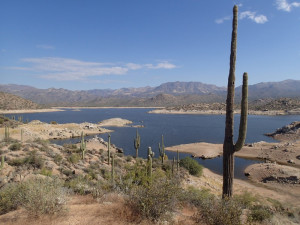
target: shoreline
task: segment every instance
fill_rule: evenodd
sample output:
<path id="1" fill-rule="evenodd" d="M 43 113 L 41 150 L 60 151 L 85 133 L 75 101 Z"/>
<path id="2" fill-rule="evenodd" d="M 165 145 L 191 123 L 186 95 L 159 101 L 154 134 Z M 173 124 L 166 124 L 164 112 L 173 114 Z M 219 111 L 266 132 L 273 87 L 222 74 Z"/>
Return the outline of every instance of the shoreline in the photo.
<path id="1" fill-rule="evenodd" d="M 282 165 L 286 165 L 297 168 L 300 168 L 300 159 L 297 158 L 300 154 L 300 140 L 296 141 L 290 142 L 268 143 L 270 142 L 258 142 L 245 146 L 239 151 L 235 153 L 235 156 L 241 158 L 256 160 L 260 161 L 263 160 L 277 163 Z M 199 143 L 194 143 L 178 145 L 174 146 L 166 147 L 166 150 L 176 152 L 177 150 L 182 153 L 186 153 L 190 154 L 194 157 L 205 159 L 210 159 L 218 157 L 223 155 L 223 144 L 215 144 L 203 142 L 197 142 Z"/>
<path id="2" fill-rule="evenodd" d="M 202 115 L 226 115 L 226 111 L 224 110 L 178 110 L 157 109 L 156 109 L 148 112 L 148 113 L 153 114 L 183 114 Z M 249 110 L 248 113 L 250 115 L 261 115 L 270 116 L 289 115 L 300 115 L 300 111 L 295 111 L 291 110 L 289 111 L 279 110 L 265 111 L 261 111 Z M 235 109 L 234 114 L 240 114 L 240 111 Z"/>
<path id="3" fill-rule="evenodd" d="M 35 113 L 52 112 L 66 111 L 60 108 L 49 108 L 47 109 L 28 109 L 12 110 L 0 110 L 0 114 L 18 114 Z"/>

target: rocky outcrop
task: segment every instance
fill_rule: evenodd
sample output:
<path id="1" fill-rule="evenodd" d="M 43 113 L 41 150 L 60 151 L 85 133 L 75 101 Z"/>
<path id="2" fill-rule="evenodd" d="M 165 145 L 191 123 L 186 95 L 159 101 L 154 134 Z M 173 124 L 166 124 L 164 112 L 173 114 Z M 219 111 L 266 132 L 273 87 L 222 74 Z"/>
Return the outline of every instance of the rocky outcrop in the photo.
<path id="1" fill-rule="evenodd" d="M 279 140 L 295 140 L 300 139 L 300 121 L 295 121 L 288 125 L 281 127 L 283 128 L 278 128 L 275 132 L 271 133 L 264 134 L 267 136 L 273 137 L 274 139 Z"/>

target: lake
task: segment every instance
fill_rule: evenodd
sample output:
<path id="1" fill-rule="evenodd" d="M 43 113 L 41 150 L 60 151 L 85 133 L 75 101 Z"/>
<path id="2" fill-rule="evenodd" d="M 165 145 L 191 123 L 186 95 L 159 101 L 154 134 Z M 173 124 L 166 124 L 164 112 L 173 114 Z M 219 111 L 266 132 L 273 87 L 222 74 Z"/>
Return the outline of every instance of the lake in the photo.
<path id="1" fill-rule="evenodd" d="M 144 128 L 139 128 L 139 132 L 141 137 L 141 147 L 139 151 L 139 156 L 146 158 L 147 151 L 147 147 L 151 146 L 155 153 L 156 158 L 158 155 L 158 144 L 161 140 L 161 136 L 163 133 L 165 146 L 170 146 L 198 142 L 223 143 L 224 138 L 225 120 L 225 115 L 194 115 L 160 114 L 148 114 L 151 109 L 135 108 L 103 108 L 99 109 L 82 109 L 79 111 L 74 111 L 70 109 L 65 109 L 67 111 L 42 113 L 16 114 L 15 117 L 22 116 L 24 120 L 39 120 L 45 122 L 55 121 L 59 123 L 77 123 L 86 122 L 97 123 L 103 120 L 118 117 L 133 121 L 133 125 L 144 125 Z M 300 120 L 300 115 L 276 116 L 264 116 L 248 115 L 248 126 L 246 143 L 251 143 L 261 141 L 276 142 L 268 137 L 264 136 L 265 133 L 270 133 L 283 126 L 295 121 Z M 119 128 L 113 127 L 114 132 L 111 135 L 111 140 L 113 144 L 124 149 L 124 155 L 135 155 L 135 150 L 133 146 L 133 142 L 136 132 L 136 128 L 130 127 L 125 127 Z M 236 156 L 235 165 L 235 177 L 243 179 L 245 178 L 243 171 L 249 165 L 259 161 L 237 158 Z M 199 163 L 219 174 L 222 174 L 222 157 L 208 160 L 197 159 Z M 70 143 L 74 143 L 80 139 L 59 140 L 52 141 L 57 144 Z M 239 115 L 235 115 L 235 139 L 238 135 Z M 166 152 L 170 160 L 177 154 L 172 152 Z M 105 140 L 107 140 L 107 134 L 100 135 Z M 190 155 L 181 153 L 180 158 Z"/>

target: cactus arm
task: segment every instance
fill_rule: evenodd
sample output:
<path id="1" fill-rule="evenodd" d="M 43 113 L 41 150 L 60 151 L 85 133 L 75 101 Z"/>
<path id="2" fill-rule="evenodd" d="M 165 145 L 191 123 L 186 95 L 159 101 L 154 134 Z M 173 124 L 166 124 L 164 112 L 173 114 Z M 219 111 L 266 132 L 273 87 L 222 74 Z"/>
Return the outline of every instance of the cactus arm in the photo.
<path id="1" fill-rule="evenodd" d="M 234 146 L 234 150 L 235 152 L 241 150 L 242 146 L 243 147 L 246 137 L 247 127 L 247 123 L 248 105 L 248 74 L 244 72 L 243 77 L 242 95 L 241 106 L 241 114 L 240 119 L 239 134 L 238 139 L 235 145 Z"/>

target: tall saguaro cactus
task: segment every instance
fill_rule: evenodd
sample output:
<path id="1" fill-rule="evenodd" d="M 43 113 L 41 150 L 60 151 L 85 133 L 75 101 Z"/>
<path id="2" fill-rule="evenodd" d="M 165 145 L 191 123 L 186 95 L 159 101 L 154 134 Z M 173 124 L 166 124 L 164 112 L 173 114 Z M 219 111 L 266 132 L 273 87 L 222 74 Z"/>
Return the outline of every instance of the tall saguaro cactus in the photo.
<path id="1" fill-rule="evenodd" d="M 138 132 L 138 130 L 137 128 L 136 134 L 136 138 L 134 140 L 134 147 L 136 150 L 136 158 L 138 158 L 138 151 L 140 147 L 140 136 Z"/>
<path id="2" fill-rule="evenodd" d="M 84 139 L 84 135 L 82 131 L 81 136 L 80 150 L 82 155 L 81 156 L 82 160 L 84 160 L 86 148 L 86 143 Z"/>
<path id="3" fill-rule="evenodd" d="M 151 180 L 152 178 L 152 158 L 154 157 L 154 153 L 151 148 L 152 147 L 148 147 L 148 175 L 150 178 Z"/>
<path id="4" fill-rule="evenodd" d="M 234 128 L 234 101 L 235 79 L 235 68 L 236 56 L 237 34 L 238 12 L 238 8 L 235 4 L 233 11 L 232 36 L 231 43 L 230 66 L 228 81 L 227 95 L 226 106 L 226 120 L 225 135 L 223 147 L 223 195 L 222 193 L 223 198 L 232 196 L 233 187 L 234 169 L 234 153 L 238 151 L 243 147 L 246 136 L 247 124 L 248 100 L 248 77 L 247 73 L 243 73 L 242 99 L 241 104 L 241 115 L 240 120 L 239 135 L 236 144 L 234 144 L 233 136 Z"/>
<path id="5" fill-rule="evenodd" d="M 112 135 L 108 134 L 108 166 L 110 163 L 110 154 L 111 156 L 110 151 L 111 137 L 111 136 Z"/>
<path id="6" fill-rule="evenodd" d="M 164 138 L 162 134 L 162 143 L 160 144 L 159 142 L 159 152 L 162 162 L 163 165 L 164 163 L 164 159 L 166 158 L 165 149 L 164 142 Z"/>

